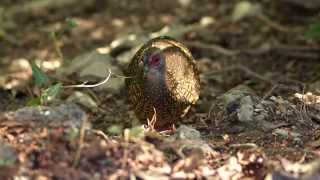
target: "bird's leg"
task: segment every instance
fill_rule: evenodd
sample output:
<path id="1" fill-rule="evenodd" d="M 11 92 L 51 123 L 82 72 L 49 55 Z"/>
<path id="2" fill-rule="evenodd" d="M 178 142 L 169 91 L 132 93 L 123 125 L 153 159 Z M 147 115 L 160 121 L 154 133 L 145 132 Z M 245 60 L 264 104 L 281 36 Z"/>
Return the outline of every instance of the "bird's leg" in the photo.
<path id="1" fill-rule="evenodd" d="M 147 120 L 147 124 L 145 126 L 145 130 L 148 131 L 156 131 L 156 128 L 155 128 L 157 120 L 157 113 L 155 107 L 153 107 L 154 113 L 151 119 L 151 121 L 148 117 Z M 173 126 L 167 129 L 166 128 L 162 129 L 164 128 L 157 129 L 161 131 L 159 133 L 163 135 L 169 135 L 175 132 L 176 129 L 174 124 L 171 125 Z"/>
<path id="2" fill-rule="evenodd" d="M 176 128 L 174 124 L 172 124 L 172 127 L 168 129 L 160 131 L 159 133 L 166 136 L 173 134 L 176 130 Z"/>
<path id="3" fill-rule="evenodd" d="M 155 131 L 155 124 L 157 120 L 156 115 L 156 110 L 153 106 L 154 113 L 151 120 L 148 118 L 147 117 L 147 121 L 146 130 L 149 131 Z"/>

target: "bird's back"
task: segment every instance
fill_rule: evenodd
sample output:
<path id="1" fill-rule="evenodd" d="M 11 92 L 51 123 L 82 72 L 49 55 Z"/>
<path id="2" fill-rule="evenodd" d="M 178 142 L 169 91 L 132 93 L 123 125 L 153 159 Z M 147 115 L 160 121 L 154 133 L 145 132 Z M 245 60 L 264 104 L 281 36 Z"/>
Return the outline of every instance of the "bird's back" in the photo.
<path id="1" fill-rule="evenodd" d="M 151 40 L 141 47 L 135 55 L 129 65 L 126 71 L 126 76 L 130 77 L 126 79 L 126 85 L 128 92 L 129 99 L 138 117 L 142 122 L 146 122 L 147 118 L 151 119 L 154 114 L 154 109 L 156 112 L 156 116 L 157 120 L 156 127 L 162 127 L 174 123 L 186 114 L 192 104 L 196 102 L 199 97 L 200 89 L 200 81 L 195 61 L 189 51 L 185 46 L 171 38 L 165 37 L 160 37 Z M 164 79 L 163 83 L 150 83 L 144 76 L 144 69 L 141 63 L 145 54 L 149 48 L 159 48 L 165 58 L 165 69 L 163 73 Z M 154 84 L 150 88 L 149 84 Z"/>

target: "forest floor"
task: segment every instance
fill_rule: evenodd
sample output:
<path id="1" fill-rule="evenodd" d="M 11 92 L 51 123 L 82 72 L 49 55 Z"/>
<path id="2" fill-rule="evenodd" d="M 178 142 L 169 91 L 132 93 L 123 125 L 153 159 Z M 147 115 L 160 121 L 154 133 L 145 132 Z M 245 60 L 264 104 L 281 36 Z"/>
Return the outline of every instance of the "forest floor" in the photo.
<path id="1" fill-rule="evenodd" d="M 169 179 L 203 178 L 214 179 L 251 179 L 320 178 L 320 96 L 320 62 L 319 27 L 317 36 L 312 25 L 319 21 L 320 4 L 315 1 L 280 0 L 276 1 L 212 1 L 208 0 L 148 1 L 85 0 L 80 2 L 72 0 L 58 1 L 30 1 L 16 0 L 0 2 L 0 19 L 0 109 L 0 179 L 11 179 L 15 177 L 35 179 L 150 179 L 154 178 Z M 201 80 L 201 94 L 199 100 L 181 124 L 185 124 L 167 136 L 152 131 L 142 132 L 135 124 L 137 120 L 130 108 L 122 78 L 122 71 L 139 46 L 148 39 L 157 35 L 169 35 L 185 44 L 191 51 L 197 61 Z M 216 107 L 220 97 L 240 85 L 246 87 L 259 102 L 270 102 L 275 103 L 270 116 L 262 123 L 253 122 L 245 123 L 231 115 Z M 49 123 L 42 123 L 44 110 L 29 106 L 42 90 L 33 83 L 31 61 L 36 61 L 54 82 L 59 82 L 65 85 L 80 84 L 86 81 L 97 82 L 103 79 L 108 68 L 112 70 L 113 76 L 102 88 L 66 88 L 51 102 L 46 104 L 50 111 L 54 112 Z M 78 102 L 79 106 L 65 105 L 71 102 Z M 55 122 L 54 118 L 69 122 Z M 194 135 L 182 135 L 190 133 Z"/>

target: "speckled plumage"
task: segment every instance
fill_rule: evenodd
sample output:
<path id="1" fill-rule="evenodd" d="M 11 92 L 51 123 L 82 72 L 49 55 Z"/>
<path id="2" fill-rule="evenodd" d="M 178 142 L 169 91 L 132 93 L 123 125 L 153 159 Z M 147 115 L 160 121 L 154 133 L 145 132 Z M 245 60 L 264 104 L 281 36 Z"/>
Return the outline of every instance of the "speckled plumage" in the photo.
<path id="1" fill-rule="evenodd" d="M 162 128 L 173 124 L 187 113 L 191 105 L 195 103 L 198 100 L 200 91 L 200 84 L 198 72 L 196 67 L 196 63 L 189 50 L 184 45 L 169 37 L 158 37 L 149 41 L 141 47 L 132 59 L 125 73 L 128 76 L 132 78 L 126 78 L 126 86 L 128 93 L 129 99 L 136 114 L 140 121 L 145 123 L 147 119 L 151 119 L 154 114 L 154 107 L 156 111 L 156 120 L 155 128 Z M 144 62 L 144 58 L 154 53 L 158 53 L 160 52 L 164 62 L 164 68 L 157 72 L 153 72 L 153 76 L 147 76 Z"/>

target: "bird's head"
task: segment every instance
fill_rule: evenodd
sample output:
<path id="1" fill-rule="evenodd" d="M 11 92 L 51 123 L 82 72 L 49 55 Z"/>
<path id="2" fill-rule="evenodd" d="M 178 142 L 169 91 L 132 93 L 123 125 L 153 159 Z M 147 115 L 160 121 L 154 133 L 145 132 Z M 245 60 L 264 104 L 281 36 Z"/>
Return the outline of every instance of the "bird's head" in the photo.
<path id="1" fill-rule="evenodd" d="M 141 61 L 142 59 L 143 67 L 143 73 L 145 78 L 152 81 L 156 80 L 163 79 L 163 78 L 165 71 L 165 57 L 163 53 L 160 49 L 155 48 L 151 48 L 147 50 L 146 50 L 143 55 Z"/>

